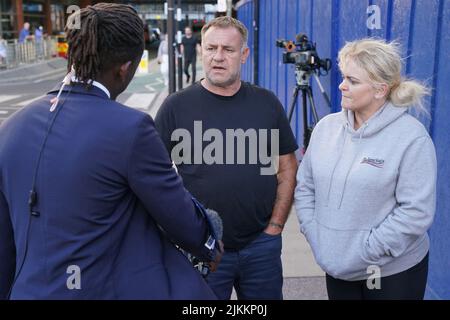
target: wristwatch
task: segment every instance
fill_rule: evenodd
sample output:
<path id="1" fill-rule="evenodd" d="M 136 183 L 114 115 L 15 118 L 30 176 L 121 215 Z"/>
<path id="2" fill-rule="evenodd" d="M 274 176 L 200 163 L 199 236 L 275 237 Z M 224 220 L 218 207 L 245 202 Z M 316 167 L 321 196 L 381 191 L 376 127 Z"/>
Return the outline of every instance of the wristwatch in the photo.
<path id="1" fill-rule="evenodd" d="M 281 224 L 273 222 L 269 222 L 269 225 L 280 228 L 282 230 L 284 228 L 284 224 Z"/>

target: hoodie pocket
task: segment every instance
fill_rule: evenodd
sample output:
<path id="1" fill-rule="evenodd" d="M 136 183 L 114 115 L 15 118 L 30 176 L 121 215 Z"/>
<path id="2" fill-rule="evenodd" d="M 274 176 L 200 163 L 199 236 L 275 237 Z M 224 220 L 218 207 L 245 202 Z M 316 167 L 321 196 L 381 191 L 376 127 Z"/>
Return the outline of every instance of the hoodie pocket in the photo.
<path id="1" fill-rule="evenodd" d="M 360 231 L 356 230 L 346 231 L 331 229 L 316 222 L 315 234 L 310 233 L 315 229 L 310 228 L 307 238 L 311 246 L 318 264 L 328 274 L 336 278 L 348 280 L 361 279 L 367 275 L 367 267 L 374 263 L 368 259 L 363 258 L 364 254 L 363 249 L 364 242 L 368 235 L 368 231 Z"/>
<path id="2" fill-rule="evenodd" d="M 378 265 L 379 263 L 379 258 L 378 258 L 374 256 L 369 253 L 369 243 L 368 245 L 370 235 L 372 232 L 373 231 L 369 231 L 361 243 L 361 252 L 360 250 L 361 255 L 361 259 L 365 262 L 370 265 Z"/>
<path id="3" fill-rule="evenodd" d="M 314 257 L 317 263 L 320 265 L 319 261 L 321 260 L 319 255 L 320 251 L 319 243 L 317 241 L 318 229 L 318 225 L 316 221 L 317 220 L 312 220 L 302 228 L 302 232 L 304 235 L 310 247 Z"/>
<path id="4" fill-rule="evenodd" d="M 361 259 L 370 265 L 375 265 L 379 266 L 383 265 L 393 258 L 392 257 L 392 256 L 387 255 L 375 256 L 371 254 L 368 246 L 368 240 L 372 233 L 372 231 L 367 231 L 363 241 L 361 245 Z"/>

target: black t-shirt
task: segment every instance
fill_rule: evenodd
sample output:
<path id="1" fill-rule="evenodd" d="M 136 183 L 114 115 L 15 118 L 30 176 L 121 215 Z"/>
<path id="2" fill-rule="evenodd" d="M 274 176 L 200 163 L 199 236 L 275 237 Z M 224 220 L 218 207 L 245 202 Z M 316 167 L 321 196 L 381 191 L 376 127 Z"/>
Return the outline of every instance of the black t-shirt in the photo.
<path id="1" fill-rule="evenodd" d="M 191 38 L 183 37 L 182 42 L 184 49 L 184 56 L 186 60 L 192 60 L 196 58 L 196 47 L 198 42 L 197 38 L 193 35 Z"/>
<path id="2" fill-rule="evenodd" d="M 279 155 L 293 153 L 298 147 L 282 105 L 273 93 L 265 89 L 243 82 L 238 92 L 234 95 L 229 97 L 217 95 L 207 90 L 199 82 L 170 96 L 165 100 L 156 117 L 156 126 L 169 152 L 177 166 L 186 188 L 208 208 L 216 210 L 222 218 L 224 227 L 223 241 L 227 250 L 239 250 L 257 237 L 267 225 L 271 216 L 276 197 L 277 179 L 275 174 L 265 175 L 260 169 L 270 167 L 263 155 L 271 155 L 273 129 L 278 129 L 279 137 Z M 247 138 L 242 139 L 242 132 L 249 134 Z M 233 134 L 241 137 L 241 145 Z M 180 156 L 185 160 L 180 164 Z"/>

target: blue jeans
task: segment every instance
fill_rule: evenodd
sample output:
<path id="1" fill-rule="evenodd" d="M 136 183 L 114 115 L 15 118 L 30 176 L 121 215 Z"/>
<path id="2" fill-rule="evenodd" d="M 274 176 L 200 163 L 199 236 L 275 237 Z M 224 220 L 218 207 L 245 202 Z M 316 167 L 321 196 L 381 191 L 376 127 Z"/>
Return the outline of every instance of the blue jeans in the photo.
<path id="1" fill-rule="evenodd" d="M 282 239 L 281 234 L 274 236 L 262 232 L 256 239 L 244 248 L 238 251 L 225 252 L 217 270 L 209 274 L 206 278 L 208 283 L 219 299 L 224 300 L 230 299 L 233 286 L 234 286 L 239 300 L 260 300 L 264 299 L 279 300 L 283 300 L 282 291 L 283 279 L 281 257 Z"/>

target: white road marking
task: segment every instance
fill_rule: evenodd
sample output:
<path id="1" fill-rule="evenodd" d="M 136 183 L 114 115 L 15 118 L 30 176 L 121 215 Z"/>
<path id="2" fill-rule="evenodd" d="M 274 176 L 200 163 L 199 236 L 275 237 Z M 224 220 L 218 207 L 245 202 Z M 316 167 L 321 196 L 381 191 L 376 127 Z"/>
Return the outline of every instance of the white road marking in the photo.
<path id="1" fill-rule="evenodd" d="M 148 109 L 156 95 L 157 94 L 151 93 L 133 93 L 123 104 L 129 107 L 140 109 Z"/>
<path id="2" fill-rule="evenodd" d="M 148 84 L 144 86 L 146 87 L 145 88 L 149 90 L 150 92 L 154 92 L 157 90 L 155 88 Z"/>
<path id="3" fill-rule="evenodd" d="M 19 103 L 13 105 L 13 106 L 18 107 L 23 107 L 45 96 L 43 95 L 36 97 L 32 99 L 26 100 Z"/>
<path id="4" fill-rule="evenodd" d="M 21 97 L 20 95 L 0 95 L 0 103 L 1 103 Z"/>

